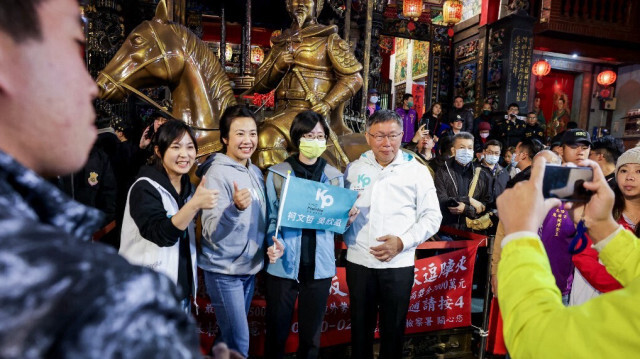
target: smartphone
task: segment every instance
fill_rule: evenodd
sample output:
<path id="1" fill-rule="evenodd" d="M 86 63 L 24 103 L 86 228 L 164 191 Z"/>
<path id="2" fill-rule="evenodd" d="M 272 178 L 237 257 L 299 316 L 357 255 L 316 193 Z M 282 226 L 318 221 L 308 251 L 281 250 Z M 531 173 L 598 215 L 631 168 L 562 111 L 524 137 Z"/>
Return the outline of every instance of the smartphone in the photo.
<path id="1" fill-rule="evenodd" d="M 543 181 L 543 194 L 544 198 L 557 198 L 562 201 L 573 202 L 587 202 L 593 193 L 583 187 L 584 182 L 588 182 L 593 180 L 593 170 L 589 167 L 566 167 L 555 165 L 546 165 Z"/>
<path id="2" fill-rule="evenodd" d="M 453 199 L 449 199 L 448 201 L 447 199 L 446 206 L 449 207 L 457 207 L 459 206 L 459 202 L 458 202 Z"/>

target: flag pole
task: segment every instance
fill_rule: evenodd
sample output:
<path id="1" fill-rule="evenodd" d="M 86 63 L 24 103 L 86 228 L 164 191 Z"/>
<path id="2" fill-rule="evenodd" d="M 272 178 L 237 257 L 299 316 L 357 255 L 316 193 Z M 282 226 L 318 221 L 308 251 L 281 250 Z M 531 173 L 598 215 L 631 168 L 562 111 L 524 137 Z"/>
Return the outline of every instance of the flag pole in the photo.
<path id="1" fill-rule="evenodd" d="M 285 182 L 285 184 L 282 190 L 281 197 L 279 203 L 278 215 L 277 219 L 276 228 L 274 236 L 275 237 L 277 238 L 282 216 L 284 205 L 286 199 L 289 183 L 291 171 L 289 169 L 287 172 L 287 176 Z M 275 245 L 275 241 L 274 244 L 274 250 L 276 249 Z"/>

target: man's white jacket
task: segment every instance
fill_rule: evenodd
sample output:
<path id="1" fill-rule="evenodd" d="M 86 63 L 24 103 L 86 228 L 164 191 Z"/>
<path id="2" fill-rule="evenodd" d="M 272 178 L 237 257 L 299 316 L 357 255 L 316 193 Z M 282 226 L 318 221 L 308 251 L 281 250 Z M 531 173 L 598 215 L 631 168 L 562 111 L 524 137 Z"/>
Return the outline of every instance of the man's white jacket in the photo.
<path id="1" fill-rule="evenodd" d="M 428 169 L 413 158 L 410 154 L 400 151 L 389 165 L 383 167 L 376 161 L 372 151 L 367 151 L 360 158 L 349 165 L 345 173 L 345 187 L 361 193 L 355 204 L 360 210 L 360 214 L 343 236 L 348 247 L 347 260 L 356 264 L 376 269 L 408 267 L 414 265 L 415 248 L 439 230 L 442 218 L 433 180 Z M 370 248 L 383 244 L 376 239 L 385 235 L 396 235 L 403 241 L 404 250 L 388 262 L 383 262 L 377 259 L 370 253 Z"/>

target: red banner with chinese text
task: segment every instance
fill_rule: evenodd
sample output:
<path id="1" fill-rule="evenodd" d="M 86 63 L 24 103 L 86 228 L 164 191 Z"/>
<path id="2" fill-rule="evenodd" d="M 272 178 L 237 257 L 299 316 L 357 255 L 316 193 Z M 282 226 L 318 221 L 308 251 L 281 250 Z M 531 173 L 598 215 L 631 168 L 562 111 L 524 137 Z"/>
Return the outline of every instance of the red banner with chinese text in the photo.
<path id="1" fill-rule="evenodd" d="M 407 318 L 405 334 L 411 334 L 467 326 L 471 325 L 471 292 L 473 273 L 477 248 L 471 246 L 459 250 L 436 256 L 420 259 L 415 262 L 414 281 Z M 346 269 L 338 266 L 336 275 L 333 279 L 324 319 L 321 329 L 321 347 L 347 343 L 351 342 L 351 328 L 349 306 L 349 293 L 346 281 Z M 257 283 L 256 292 L 248 316 L 250 335 L 250 354 L 259 356 L 263 355 L 265 336 L 266 303 Z M 199 296 L 197 300 L 200 308 L 197 317 L 200 330 L 201 347 L 204 353 L 208 353 L 218 333 L 213 309 L 207 297 Z M 292 353 L 296 351 L 298 344 L 297 301 L 289 337 L 286 343 L 286 353 Z"/>

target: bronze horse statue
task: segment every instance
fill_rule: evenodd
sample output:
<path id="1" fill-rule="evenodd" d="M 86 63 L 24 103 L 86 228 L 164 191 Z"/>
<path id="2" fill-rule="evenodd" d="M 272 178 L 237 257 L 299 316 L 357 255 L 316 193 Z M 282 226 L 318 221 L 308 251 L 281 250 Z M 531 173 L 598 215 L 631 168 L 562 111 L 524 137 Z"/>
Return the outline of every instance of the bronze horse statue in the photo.
<path id="1" fill-rule="evenodd" d="M 100 73 L 97 79 L 101 99 L 117 102 L 131 93 L 146 98 L 138 89 L 169 85 L 173 102 L 172 117 L 182 120 L 194 129 L 199 147 L 198 158 L 222 150 L 219 128 L 219 119 L 226 108 L 237 103 L 228 78 L 217 57 L 204 42 L 184 26 L 169 21 L 165 1 L 161 0 L 158 4 L 154 18 L 139 25 L 132 31 L 114 57 Z M 350 134 L 339 137 L 338 143 L 351 161 L 368 149 L 362 134 Z M 341 159 L 333 143 L 328 143 L 328 148 L 323 156 L 331 163 L 342 169 L 347 165 Z"/>
<path id="2" fill-rule="evenodd" d="M 182 120 L 194 129 L 199 146 L 199 157 L 222 149 L 218 128 L 220 117 L 227 107 L 237 103 L 228 79 L 217 58 L 204 42 L 184 26 L 169 21 L 165 1 L 160 1 L 157 7 L 155 16 L 152 20 L 143 22 L 132 31 L 114 57 L 98 76 L 97 81 L 102 99 L 113 101 L 121 100 L 131 92 L 143 96 L 137 89 L 158 86 L 166 84 L 170 88 L 173 101 L 172 117 Z"/>

